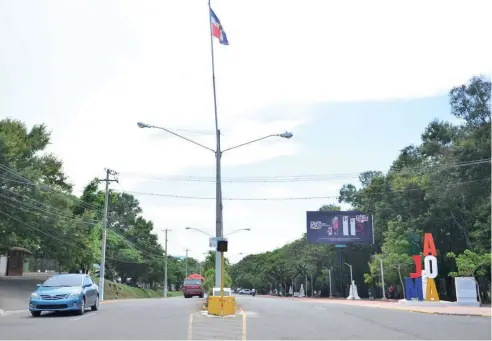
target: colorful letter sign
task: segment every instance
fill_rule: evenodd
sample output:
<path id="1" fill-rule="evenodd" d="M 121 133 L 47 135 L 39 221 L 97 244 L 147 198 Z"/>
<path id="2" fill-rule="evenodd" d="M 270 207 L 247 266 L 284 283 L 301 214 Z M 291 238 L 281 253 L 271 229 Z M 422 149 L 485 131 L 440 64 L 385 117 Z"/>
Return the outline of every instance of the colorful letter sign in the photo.
<path id="1" fill-rule="evenodd" d="M 414 255 L 413 259 L 415 263 L 415 272 L 411 273 L 409 277 L 405 278 L 405 296 L 406 300 L 412 300 L 414 297 L 420 301 L 426 300 L 427 301 L 439 301 L 439 297 L 434 279 L 437 277 L 438 273 L 437 259 L 436 258 L 437 254 L 433 238 L 431 233 L 425 233 L 424 238 L 424 245 L 423 249 L 424 257 L 424 269 L 422 269 L 421 259 L 421 255 Z"/>

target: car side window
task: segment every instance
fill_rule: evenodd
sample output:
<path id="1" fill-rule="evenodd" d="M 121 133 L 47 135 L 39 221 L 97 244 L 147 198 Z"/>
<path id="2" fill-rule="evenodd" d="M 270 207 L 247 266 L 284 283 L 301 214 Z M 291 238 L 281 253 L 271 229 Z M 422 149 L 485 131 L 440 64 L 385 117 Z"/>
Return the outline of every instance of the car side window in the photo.
<path id="1" fill-rule="evenodd" d="M 84 280 L 84 285 L 92 285 L 92 281 L 89 277 L 85 277 Z"/>

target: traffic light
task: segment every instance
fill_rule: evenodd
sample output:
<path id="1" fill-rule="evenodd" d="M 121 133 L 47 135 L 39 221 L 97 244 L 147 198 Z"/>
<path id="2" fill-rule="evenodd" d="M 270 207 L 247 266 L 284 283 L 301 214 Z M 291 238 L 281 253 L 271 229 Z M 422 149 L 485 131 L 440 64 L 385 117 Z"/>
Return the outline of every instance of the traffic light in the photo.
<path id="1" fill-rule="evenodd" d="M 221 252 L 227 252 L 228 250 L 228 241 L 224 240 L 220 240 L 218 241 L 217 242 L 217 247 L 216 251 Z"/>

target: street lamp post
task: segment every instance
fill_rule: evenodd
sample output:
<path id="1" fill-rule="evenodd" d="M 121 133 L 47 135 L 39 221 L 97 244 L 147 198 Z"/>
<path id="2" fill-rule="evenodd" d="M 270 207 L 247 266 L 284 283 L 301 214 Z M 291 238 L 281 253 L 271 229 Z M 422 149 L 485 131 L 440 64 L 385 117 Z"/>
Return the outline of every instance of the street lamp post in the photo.
<path id="1" fill-rule="evenodd" d="M 161 231 L 165 232 L 165 259 L 164 278 L 164 297 L 166 298 L 168 294 L 168 269 L 168 250 L 167 246 L 168 242 L 168 232 L 172 230 L 169 229 L 164 229 Z"/>
<path id="2" fill-rule="evenodd" d="M 188 249 L 186 249 L 186 253 L 185 266 L 185 277 L 188 277 L 188 251 L 191 251 Z"/>
<path id="3" fill-rule="evenodd" d="M 329 277 L 329 298 L 332 298 L 332 284 L 331 269 L 328 269 Z"/>
<path id="4" fill-rule="evenodd" d="M 215 111 L 216 131 L 216 148 L 215 150 L 190 139 L 165 128 L 152 125 L 140 122 L 137 123 L 138 127 L 143 128 L 153 128 L 162 130 L 212 152 L 215 154 L 216 162 L 216 238 L 223 238 L 223 208 L 222 199 L 221 176 L 221 159 L 224 152 L 257 142 L 272 137 L 279 137 L 289 139 L 293 137 L 292 132 L 286 132 L 279 134 L 272 134 L 253 140 L 222 150 L 221 148 L 220 133 L 217 122 L 217 115 Z M 221 281 L 221 257 L 220 252 L 216 252 L 215 266 L 215 286 L 219 288 Z M 215 97 L 215 90 L 214 95 Z"/>
<path id="5" fill-rule="evenodd" d="M 353 280 L 352 269 L 352 265 L 351 265 L 347 263 L 345 263 L 350 269 L 350 295 L 351 299 L 355 299 L 354 295 L 353 294 Z"/>

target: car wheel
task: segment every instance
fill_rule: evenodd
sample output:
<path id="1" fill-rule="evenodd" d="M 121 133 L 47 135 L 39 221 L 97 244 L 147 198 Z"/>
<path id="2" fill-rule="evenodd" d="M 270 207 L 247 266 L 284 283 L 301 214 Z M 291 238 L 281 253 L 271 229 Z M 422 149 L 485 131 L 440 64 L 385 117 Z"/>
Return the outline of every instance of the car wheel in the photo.
<path id="1" fill-rule="evenodd" d="M 97 311 L 99 308 L 99 296 L 96 297 L 96 301 L 95 303 L 91 308 L 92 311 Z"/>
<path id="2" fill-rule="evenodd" d="M 41 311 L 31 311 L 31 315 L 34 317 L 39 317 L 41 315 Z"/>
<path id="3" fill-rule="evenodd" d="M 203 298 L 204 298 L 204 294 L 202 294 L 198 297 Z"/>
<path id="4" fill-rule="evenodd" d="M 80 310 L 78 312 L 79 315 L 83 315 L 85 312 L 86 302 L 85 297 L 83 297 L 81 303 Z"/>

